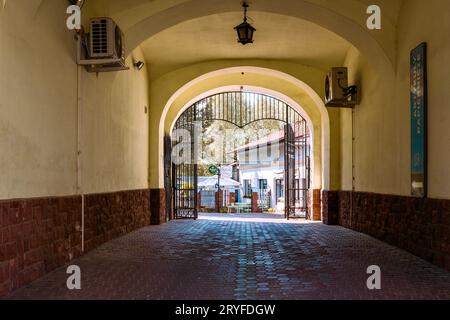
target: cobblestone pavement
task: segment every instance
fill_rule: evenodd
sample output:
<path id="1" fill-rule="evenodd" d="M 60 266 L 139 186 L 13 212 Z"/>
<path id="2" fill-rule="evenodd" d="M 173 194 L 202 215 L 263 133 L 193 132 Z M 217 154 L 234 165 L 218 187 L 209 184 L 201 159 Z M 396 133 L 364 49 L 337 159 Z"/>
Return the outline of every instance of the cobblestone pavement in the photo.
<path id="1" fill-rule="evenodd" d="M 150 226 L 108 243 L 73 262 L 82 268 L 82 291 L 69 291 L 66 287 L 66 268 L 60 269 L 10 295 L 11 299 L 250 299 L 450 299 L 450 274 L 404 251 L 385 244 L 370 237 L 339 227 L 331 227 L 316 223 L 287 222 L 261 214 L 250 220 L 244 215 L 202 215 L 199 221 L 176 221 L 160 226 Z M 379 265 L 382 271 L 382 291 L 369 291 L 366 286 L 367 276 L 366 271 L 369 265 Z"/>

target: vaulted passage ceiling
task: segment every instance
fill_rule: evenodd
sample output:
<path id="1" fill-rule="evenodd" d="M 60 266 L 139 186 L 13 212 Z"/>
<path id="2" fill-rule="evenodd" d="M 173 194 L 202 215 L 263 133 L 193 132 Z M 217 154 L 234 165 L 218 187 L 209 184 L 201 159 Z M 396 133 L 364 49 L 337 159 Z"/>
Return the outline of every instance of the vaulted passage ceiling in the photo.
<path id="1" fill-rule="evenodd" d="M 235 12 L 212 15 L 188 21 L 169 28 L 145 41 L 142 45 L 147 62 L 150 66 L 152 78 L 157 77 L 173 69 L 195 63 L 214 60 L 229 59 L 280 59 L 315 67 L 325 70 L 332 66 L 337 66 L 342 64 L 351 45 L 345 40 L 325 29 L 312 23 L 296 18 L 276 14 L 260 12 L 250 12 L 251 23 L 257 28 L 254 44 L 243 46 L 237 42 L 237 37 L 233 29 L 238 24 L 242 22 L 243 12 Z"/>

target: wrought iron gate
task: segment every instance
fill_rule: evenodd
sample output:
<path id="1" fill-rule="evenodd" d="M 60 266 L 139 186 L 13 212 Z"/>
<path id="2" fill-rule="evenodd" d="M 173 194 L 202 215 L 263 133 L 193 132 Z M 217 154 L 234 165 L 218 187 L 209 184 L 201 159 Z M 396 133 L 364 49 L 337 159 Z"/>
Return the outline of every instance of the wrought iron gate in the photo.
<path id="1" fill-rule="evenodd" d="M 166 135 L 164 138 L 164 181 L 166 200 L 166 220 L 169 220 L 173 218 L 172 214 L 173 210 L 172 191 L 172 152 L 172 141 L 170 136 Z"/>
<path id="2" fill-rule="evenodd" d="M 175 219 L 198 219 L 198 169 L 195 127 L 197 116 L 197 111 L 196 104 L 181 115 L 177 121 L 175 127 L 176 134 L 171 136 L 173 140 L 172 153 L 178 159 L 172 164 L 173 170 L 172 178 L 173 194 L 173 207 Z"/>
<path id="3" fill-rule="evenodd" d="M 310 183 L 311 179 L 310 172 L 310 150 L 309 139 L 310 135 L 306 121 L 294 110 L 288 106 L 287 115 L 287 122 L 285 126 L 285 181 L 285 215 L 286 219 L 299 218 L 306 218 L 308 209 L 308 192 L 310 188 Z"/>
<path id="4" fill-rule="evenodd" d="M 310 168 L 311 149 L 310 144 L 310 133 L 306 120 L 293 108 L 281 100 L 263 94 L 248 92 L 227 92 L 208 97 L 196 103 L 185 111 L 177 120 L 172 135 L 172 185 L 173 195 L 172 200 L 175 219 L 197 219 L 199 206 L 198 199 L 198 123 L 202 124 L 206 122 L 219 121 L 229 122 L 239 128 L 244 128 L 252 123 L 263 120 L 276 120 L 285 123 L 284 144 L 285 184 L 285 218 L 306 218 L 308 207 L 307 197 L 311 179 Z M 173 155 L 177 157 L 177 161 L 173 161 Z"/>

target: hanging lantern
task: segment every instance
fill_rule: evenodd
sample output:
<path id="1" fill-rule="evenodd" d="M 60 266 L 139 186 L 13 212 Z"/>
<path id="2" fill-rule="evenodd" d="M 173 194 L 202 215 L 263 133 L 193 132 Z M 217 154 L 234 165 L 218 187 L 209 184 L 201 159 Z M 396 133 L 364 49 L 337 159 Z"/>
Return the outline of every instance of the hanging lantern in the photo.
<path id="1" fill-rule="evenodd" d="M 244 12 L 244 22 L 234 28 L 237 32 L 238 36 L 238 42 L 244 45 L 251 43 L 253 43 L 253 36 L 256 29 L 250 24 L 246 21 L 248 20 L 247 15 L 248 4 L 244 2 L 243 4 Z"/>

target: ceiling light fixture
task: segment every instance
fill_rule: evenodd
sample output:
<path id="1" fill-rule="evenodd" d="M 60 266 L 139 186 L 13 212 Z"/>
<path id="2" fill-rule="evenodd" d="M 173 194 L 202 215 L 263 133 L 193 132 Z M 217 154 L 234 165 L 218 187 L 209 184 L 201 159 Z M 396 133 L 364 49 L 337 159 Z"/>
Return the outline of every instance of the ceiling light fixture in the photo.
<path id="1" fill-rule="evenodd" d="M 238 42 L 244 45 L 251 43 L 253 43 L 253 37 L 254 33 L 256 30 L 252 25 L 247 22 L 248 18 L 247 17 L 247 12 L 249 5 L 245 2 L 243 3 L 244 13 L 244 22 L 234 28 L 237 32 L 238 36 Z"/>

